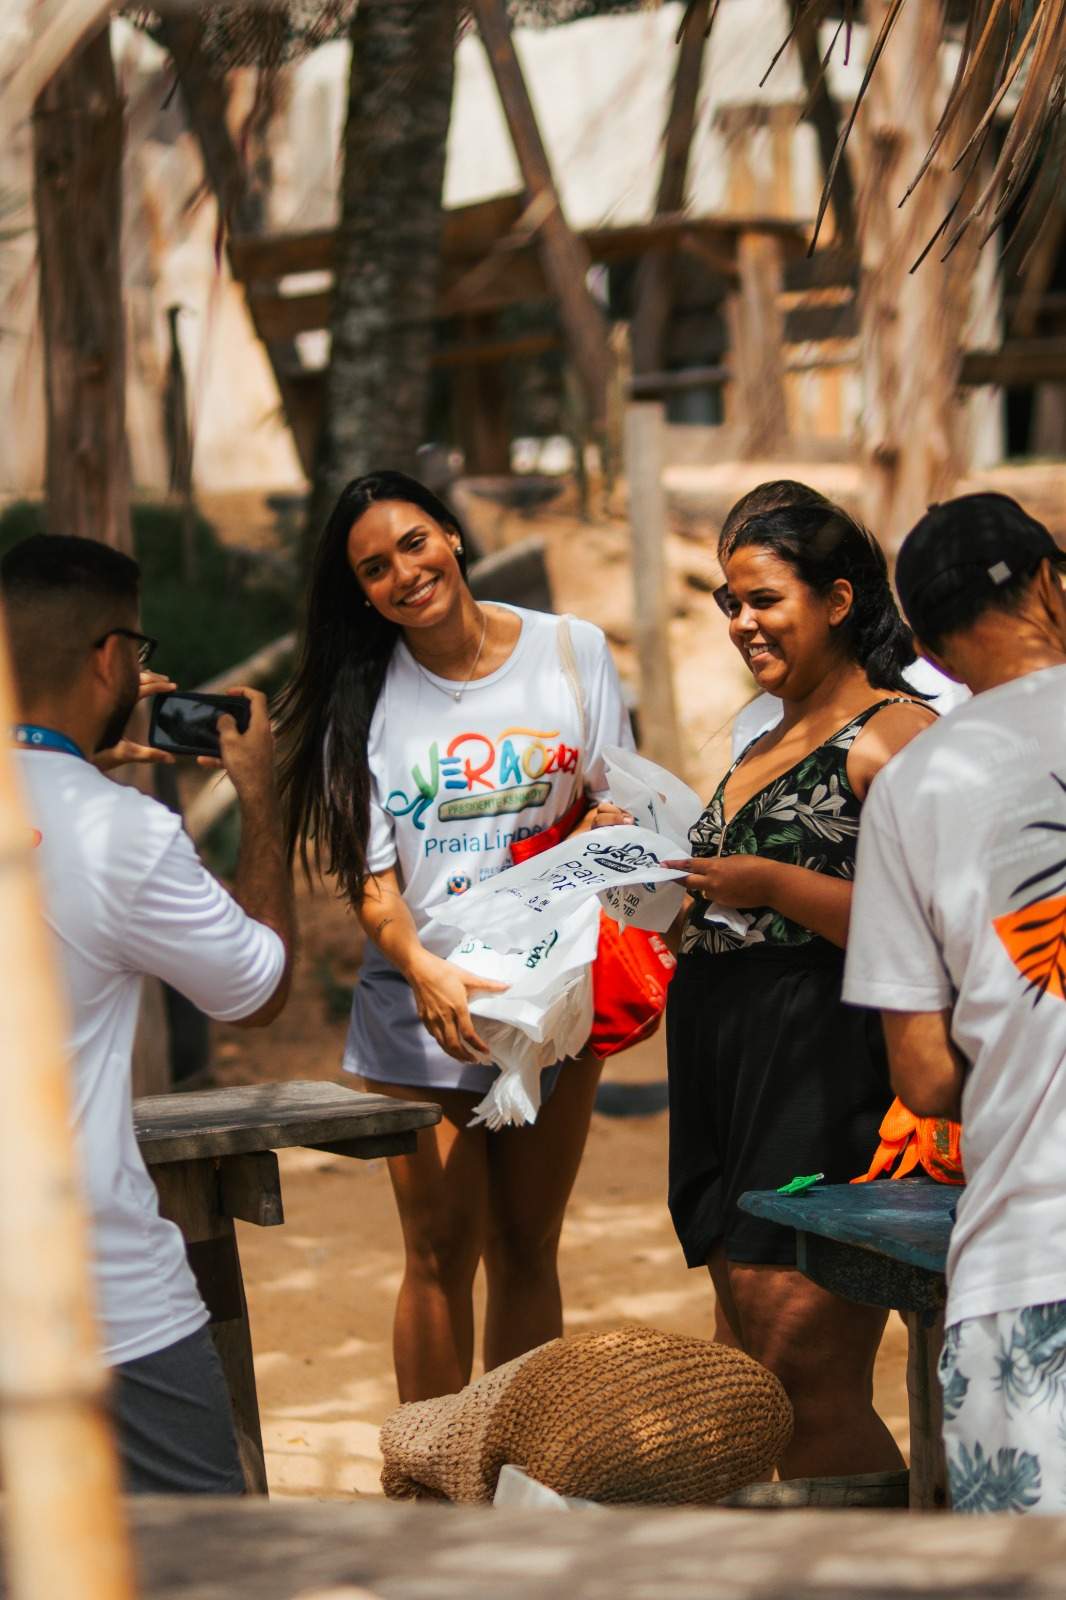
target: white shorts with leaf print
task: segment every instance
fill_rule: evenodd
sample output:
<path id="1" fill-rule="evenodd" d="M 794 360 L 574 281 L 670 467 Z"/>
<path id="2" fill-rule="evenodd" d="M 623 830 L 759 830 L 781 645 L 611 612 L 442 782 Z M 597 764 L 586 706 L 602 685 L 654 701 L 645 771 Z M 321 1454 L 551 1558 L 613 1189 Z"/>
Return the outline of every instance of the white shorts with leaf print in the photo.
<path id="1" fill-rule="evenodd" d="M 1066 1510 L 1066 1300 L 963 1320 L 947 1329 L 939 1367 L 944 1409 L 944 1434 L 952 1510 L 970 1513 L 1003 1511 L 1062 1515 Z"/>

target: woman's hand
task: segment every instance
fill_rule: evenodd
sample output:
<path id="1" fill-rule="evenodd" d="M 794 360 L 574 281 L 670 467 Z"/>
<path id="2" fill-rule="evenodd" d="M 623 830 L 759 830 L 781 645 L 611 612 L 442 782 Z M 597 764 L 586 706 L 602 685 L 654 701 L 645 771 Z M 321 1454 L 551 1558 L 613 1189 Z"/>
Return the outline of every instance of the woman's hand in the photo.
<path id="1" fill-rule="evenodd" d="M 661 864 L 672 868 L 685 869 L 688 875 L 680 881 L 699 900 L 716 903 L 729 908 L 747 908 L 772 904 L 771 892 L 775 863 L 753 855 L 739 854 L 731 856 L 712 856 L 666 860 Z"/>
<path id="2" fill-rule="evenodd" d="M 591 807 L 581 825 L 575 832 L 618 825 L 634 825 L 635 821 L 634 817 L 608 800 L 605 800 Z"/>
<path id="3" fill-rule="evenodd" d="M 478 976 L 422 949 L 416 961 L 409 966 L 406 975 L 413 991 L 420 1020 L 443 1050 L 450 1056 L 462 1062 L 482 1061 L 491 1055 L 490 1049 L 476 1032 L 469 1010 L 469 997 L 477 991 L 504 992 L 508 985 Z"/>
<path id="4" fill-rule="evenodd" d="M 686 869 L 688 875 L 681 881 L 698 900 L 713 901 L 729 909 L 767 907 L 843 949 L 846 944 L 852 893 L 852 882 L 811 869 L 756 856 L 739 854 L 725 857 L 712 856 L 665 861 L 662 865 Z"/>

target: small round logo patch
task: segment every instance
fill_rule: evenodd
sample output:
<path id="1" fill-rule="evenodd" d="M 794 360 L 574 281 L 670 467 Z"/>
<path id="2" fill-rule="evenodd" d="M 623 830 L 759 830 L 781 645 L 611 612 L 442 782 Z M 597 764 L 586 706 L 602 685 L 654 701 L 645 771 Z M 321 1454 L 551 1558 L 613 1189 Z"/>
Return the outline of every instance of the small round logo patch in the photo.
<path id="1" fill-rule="evenodd" d="M 447 881 L 447 895 L 460 895 L 468 891 L 471 886 L 471 879 L 466 874 L 456 874 L 449 877 Z"/>

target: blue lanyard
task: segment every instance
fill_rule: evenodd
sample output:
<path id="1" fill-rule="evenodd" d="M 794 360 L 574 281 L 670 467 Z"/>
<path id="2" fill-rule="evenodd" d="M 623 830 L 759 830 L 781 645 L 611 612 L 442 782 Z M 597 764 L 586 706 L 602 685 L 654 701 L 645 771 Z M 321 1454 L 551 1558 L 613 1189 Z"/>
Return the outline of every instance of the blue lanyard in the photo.
<path id="1" fill-rule="evenodd" d="M 12 730 L 13 738 L 17 748 L 31 750 L 44 750 L 72 755 L 83 760 L 87 759 L 82 751 L 74 741 L 60 732 L 38 725 L 22 723 L 16 723 Z"/>

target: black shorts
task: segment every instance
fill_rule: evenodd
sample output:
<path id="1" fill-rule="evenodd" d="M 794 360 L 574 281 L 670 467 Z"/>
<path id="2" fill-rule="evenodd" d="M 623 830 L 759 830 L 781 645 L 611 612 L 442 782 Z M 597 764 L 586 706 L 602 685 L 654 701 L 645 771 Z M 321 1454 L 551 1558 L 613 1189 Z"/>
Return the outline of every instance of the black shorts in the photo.
<path id="1" fill-rule="evenodd" d="M 727 1259 L 749 1263 L 795 1265 L 795 1236 L 791 1230 L 745 1214 L 735 1204 L 746 1189 L 777 1189 L 796 1176 L 823 1172 L 828 1183 L 845 1183 L 866 1171 L 878 1143 L 878 1129 L 892 1098 L 879 1014 L 841 1002 L 844 953 L 820 938 L 795 949 L 761 945 L 729 954 L 692 953 L 681 958 L 668 994 L 667 1029 L 670 1100 L 669 1206 L 689 1267 L 703 1266 L 715 1245 L 724 1244 Z"/>
<path id="2" fill-rule="evenodd" d="M 207 1326 L 159 1351 L 114 1368 L 111 1401 L 125 1489 L 127 1493 L 243 1495 L 245 1488 L 226 1380 Z"/>

